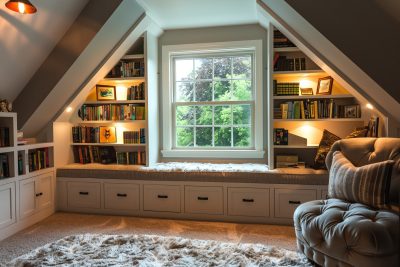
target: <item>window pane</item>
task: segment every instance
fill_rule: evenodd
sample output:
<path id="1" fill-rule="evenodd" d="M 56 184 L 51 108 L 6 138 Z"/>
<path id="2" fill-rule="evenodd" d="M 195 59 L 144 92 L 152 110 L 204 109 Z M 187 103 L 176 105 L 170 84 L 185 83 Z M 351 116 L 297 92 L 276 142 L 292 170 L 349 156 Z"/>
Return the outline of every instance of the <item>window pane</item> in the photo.
<path id="1" fill-rule="evenodd" d="M 233 138 L 234 146 L 237 147 L 249 147 L 251 143 L 250 136 L 251 132 L 250 127 L 233 127 Z"/>
<path id="2" fill-rule="evenodd" d="M 182 81 L 193 80 L 193 59 L 176 59 L 175 62 L 175 81 Z"/>
<path id="3" fill-rule="evenodd" d="M 234 57 L 233 60 L 233 78 L 251 79 L 251 57 L 249 56 L 245 56 L 243 57 Z"/>
<path id="4" fill-rule="evenodd" d="M 231 146 L 231 128 L 229 127 L 215 127 L 214 132 L 215 147 L 216 146 Z"/>
<path id="5" fill-rule="evenodd" d="M 176 82 L 176 101 L 179 102 L 186 102 L 193 101 L 194 91 L 193 83 L 191 82 Z"/>
<path id="6" fill-rule="evenodd" d="M 177 139 L 176 137 L 177 146 L 180 147 L 190 147 L 194 145 L 194 131 L 192 127 L 178 127 L 177 126 L 176 131 Z"/>
<path id="7" fill-rule="evenodd" d="M 198 79 L 212 79 L 212 58 L 198 58 L 200 59 L 195 59 L 195 78 Z"/>
<path id="8" fill-rule="evenodd" d="M 230 78 L 231 76 L 231 58 L 225 57 L 221 57 L 223 58 L 214 58 L 214 78 L 217 79 L 221 79 Z"/>
<path id="9" fill-rule="evenodd" d="M 176 125 L 179 126 L 190 125 L 194 125 L 194 107 L 190 106 L 178 106 L 176 109 Z"/>
<path id="10" fill-rule="evenodd" d="M 247 80 L 235 80 L 233 81 L 232 82 L 233 85 L 232 100 L 252 100 L 252 94 L 251 81 Z"/>
<path id="11" fill-rule="evenodd" d="M 214 84 L 214 100 L 217 101 L 226 101 L 231 100 L 231 81 L 215 81 Z"/>
<path id="12" fill-rule="evenodd" d="M 250 105 L 234 105 L 232 106 L 233 112 L 233 124 L 236 125 L 244 125 L 242 124 L 249 125 L 251 122 L 251 109 Z"/>
<path id="13" fill-rule="evenodd" d="M 196 127 L 196 146 L 212 146 L 212 127 Z"/>
<path id="14" fill-rule="evenodd" d="M 197 106 L 195 107 L 196 111 L 196 125 L 212 125 L 212 116 L 213 118 L 212 111 L 212 107 L 210 106 Z"/>
<path id="15" fill-rule="evenodd" d="M 212 101 L 212 81 L 204 81 L 200 82 L 195 82 L 196 101 Z"/>
<path id="16" fill-rule="evenodd" d="M 229 106 L 215 106 L 214 109 L 214 124 L 217 125 L 230 125 L 232 122 L 231 111 L 231 107 Z"/>

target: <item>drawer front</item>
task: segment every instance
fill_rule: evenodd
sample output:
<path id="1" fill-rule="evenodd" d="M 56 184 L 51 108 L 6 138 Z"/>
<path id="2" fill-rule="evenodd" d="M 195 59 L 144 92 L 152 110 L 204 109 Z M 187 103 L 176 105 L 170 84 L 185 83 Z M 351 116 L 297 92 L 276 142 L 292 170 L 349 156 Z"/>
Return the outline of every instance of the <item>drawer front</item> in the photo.
<path id="1" fill-rule="evenodd" d="M 218 214 L 223 215 L 223 187 L 214 187 L 192 186 L 185 186 L 185 212 L 190 213 L 213 214 Z"/>
<path id="2" fill-rule="evenodd" d="M 139 210 L 139 193 L 140 195 L 139 185 L 135 184 L 124 184 L 104 183 L 104 197 L 105 209 L 122 210 L 136 211 Z"/>
<path id="3" fill-rule="evenodd" d="M 68 208 L 90 208 L 101 209 L 101 197 L 100 195 L 101 191 L 100 187 L 100 183 L 94 182 L 68 182 L 67 188 L 68 192 Z"/>
<path id="4" fill-rule="evenodd" d="M 180 212 L 180 200 L 181 202 L 180 196 L 181 192 L 180 191 L 180 186 L 164 185 L 144 185 L 143 198 L 143 206 L 145 211 L 155 211 L 176 212 Z"/>
<path id="5" fill-rule="evenodd" d="M 239 216 L 250 216 L 265 217 L 269 216 L 269 189 L 245 188 L 228 188 L 228 215 Z"/>
<path id="6" fill-rule="evenodd" d="M 282 218 L 293 218 L 294 211 L 299 205 L 305 202 L 317 199 L 317 195 L 316 190 L 310 189 L 275 189 L 275 217 Z"/>

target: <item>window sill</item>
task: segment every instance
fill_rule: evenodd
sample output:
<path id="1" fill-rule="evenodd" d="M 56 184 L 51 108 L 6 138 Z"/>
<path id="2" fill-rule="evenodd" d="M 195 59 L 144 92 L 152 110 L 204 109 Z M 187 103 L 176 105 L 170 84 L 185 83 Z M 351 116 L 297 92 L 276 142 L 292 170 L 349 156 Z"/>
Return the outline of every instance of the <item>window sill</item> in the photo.
<path id="1" fill-rule="evenodd" d="M 163 157 L 180 158 L 226 158 L 224 159 L 233 158 L 263 158 L 266 151 L 258 150 L 161 150 Z"/>

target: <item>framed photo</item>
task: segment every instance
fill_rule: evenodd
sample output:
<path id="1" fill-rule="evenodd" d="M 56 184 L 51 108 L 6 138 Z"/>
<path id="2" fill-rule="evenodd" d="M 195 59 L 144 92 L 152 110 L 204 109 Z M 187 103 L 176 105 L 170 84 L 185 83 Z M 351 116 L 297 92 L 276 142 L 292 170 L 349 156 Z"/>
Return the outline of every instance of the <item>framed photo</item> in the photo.
<path id="1" fill-rule="evenodd" d="M 313 91 L 312 88 L 300 88 L 301 95 L 313 95 Z"/>
<path id="2" fill-rule="evenodd" d="M 117 142 L 116 133 L 116 128 L 114 127 L 110 127 L 100 126 L 100 143 L 115 143 Z"/>
<path id="3" fill-rule="evenodd" d="M 317 90 L 316 94 L 325 95 L 330 95 L 332 91 L 333 78 L 329 76 L 328 77 L 320 78 L 319 77 L 317 88 Z"/>
<path id="4" fill-rule="evenodd" d="M 347 105 L 345 106 L 344 107 L 344 114 L 345 118 L 357 118 L 358 116 L 358 105 Z"/>
<path id="5" fill-rule="evenodd" d="M 115 100 L 116 98 L 116 88 L 115 86 L 105 85 L 96 85 L 96 96 L 98 101 L 106 101 Z"/>

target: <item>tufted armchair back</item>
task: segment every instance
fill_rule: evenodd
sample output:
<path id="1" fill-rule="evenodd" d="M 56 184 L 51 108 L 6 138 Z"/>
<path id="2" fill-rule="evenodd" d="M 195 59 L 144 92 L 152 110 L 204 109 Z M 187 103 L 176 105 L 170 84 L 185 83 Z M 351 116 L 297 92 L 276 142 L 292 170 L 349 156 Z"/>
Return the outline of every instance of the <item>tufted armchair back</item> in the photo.
<path id="1" fill-rule="evenodd" d="M 341 151 L 347 159 L 351 161 L 356 167 L 387 160 L 394 160 L 395 162 L 393 168 L 390 189 L 390 200 L 391 204 L 399 205 L 400 195 L 400 138 L 354 138 L 352 139 L 343 139 L 334 143 L 326 158 L 326 163 L 328 170 L 330 169 L 333 157 L 333 152 L 337 151 Z"/>

